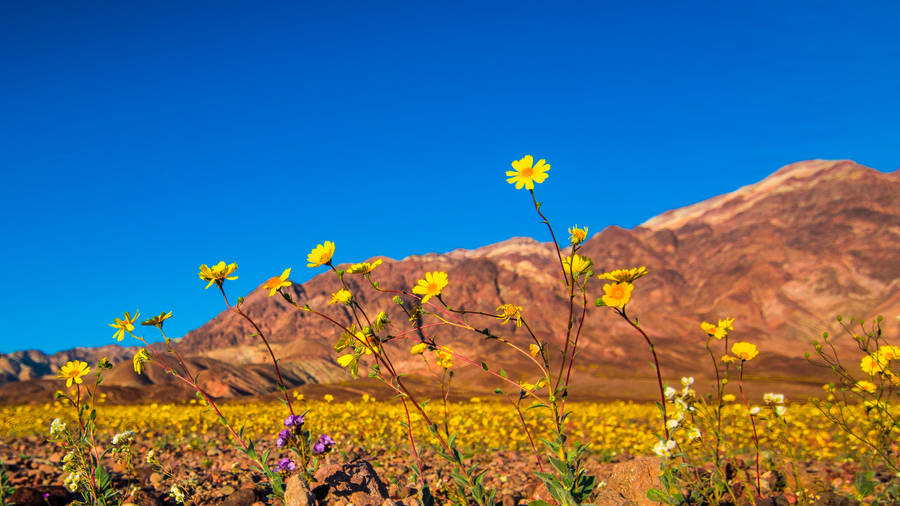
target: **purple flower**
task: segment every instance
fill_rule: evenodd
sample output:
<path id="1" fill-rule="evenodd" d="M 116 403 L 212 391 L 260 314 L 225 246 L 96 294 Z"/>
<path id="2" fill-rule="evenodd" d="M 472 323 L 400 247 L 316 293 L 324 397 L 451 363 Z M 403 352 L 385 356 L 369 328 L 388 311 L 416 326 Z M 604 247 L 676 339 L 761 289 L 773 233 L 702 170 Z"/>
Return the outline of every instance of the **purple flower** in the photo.
<path id="1" fill-rule="evenodd" d="M 284 458 L 279 460 L 277 464 L 276 470 L 280 472 L 289 472 L 295 470 L 296 466 L 289 458 Z"/>
<path id="2" fill-rule="evenodd" d="M 279 432 L 276 442 L 276 446 L 279 448 L 283 447 L 291 438 L 292 436 L 289 429 L 284 429 Z"/>
<path id="3" fill-rule="evenodd" d="M 313 452 L 316 454 L 322 454 L 327 452 L 331 450 L 331 447 L 335 445 L 335 441 L 329 436 L 323 434 L 319 439 L 313 446 Z"/>
<path id="4" fill-rule="evenodd" d="M 284 421 L 284 426 L 290 429 L 298 429 L 304 424 L 304 420 L 302 415 L 289 415 Z"/>

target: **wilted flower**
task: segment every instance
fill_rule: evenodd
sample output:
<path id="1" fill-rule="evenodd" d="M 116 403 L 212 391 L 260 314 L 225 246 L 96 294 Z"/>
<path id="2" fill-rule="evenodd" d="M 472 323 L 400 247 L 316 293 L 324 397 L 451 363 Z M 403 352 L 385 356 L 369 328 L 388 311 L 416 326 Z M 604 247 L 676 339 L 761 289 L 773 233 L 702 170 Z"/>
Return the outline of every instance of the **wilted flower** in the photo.
<path id="1" fill-rule="evenodd" d="M 137 374 L 142 374 L 144 363 L 150 360 L 150 358 L 145 348 L 140 348 L 133 358 L 133 368 Z"/>
<path id="2" fill-rule="evenodd" d="M 541 350 L 540 345 L 539 347 L 538 345 L 533 343 L 529 345 L 529 352 L 533 357 L 537 357 Z"/>
<path id="3" fill-rule="evenodd" d="M 577 277 L 583 274 L 589 274 L 594 262 L 588 257 L 576 254 L 563 258 L 563 269 L 567 276 L 572 276 Z"/>
<path id="4" fill-rule="evenodd" d="M 147 326 L 155 326 L 161 329 L 164 321 L 172 316 L 172 312 L 171 311 L 167 312 L 164 312 L 158 315 L 145 320 L 142 323 L 142 325 Z"/>
<path id="5" fill-rule="evenodd" d="M 569 227 L 568 231 L 570 235 L 570 242 L 573 246 L 584 242 L 587 236 L 588 231 L 588 227 L 580 228 L 576 225 L 573 227 Z"/>
<path id="6" fill-rule="evenodd" d="M 117 329 L 117 330 L 113 337 L 119 341 L 122 341 L 125 332 L 133 332 L 134 328 L 134 323 L 137 319 L 139 315 L 137 311 L 133 318 L 129 312 L 125 312 L 123 318 L 124 319 L 115 318 L 113 323 L 108 325 Z"/>
<path id="7" fill-rule="evenodd" d="M 497 318 L 502 319 L 501 325 L 507 323 L 510 319 L 515 318 L 517 327 L 521 327 L 522 324 L 521 319 L 521 313 L 522 307 L 507 303 L 497 308 L 498 313 Z"/>
<path id="8" fill-rule="evenodd" d="M 111 441 L 113 445 L 126 444 L 133 442 L 134 438 L 135 431 L 131 430 L 115 434 Z"/>
<path id="9" fill-rule="evenodd" d="M 381 258 L 372 262 L 364 262 L 351 265 L 347 270 L 348 273 L 353 274 L 363 274 L 365 275 L 370 273 L 378 266 L 383 262 Z"/>

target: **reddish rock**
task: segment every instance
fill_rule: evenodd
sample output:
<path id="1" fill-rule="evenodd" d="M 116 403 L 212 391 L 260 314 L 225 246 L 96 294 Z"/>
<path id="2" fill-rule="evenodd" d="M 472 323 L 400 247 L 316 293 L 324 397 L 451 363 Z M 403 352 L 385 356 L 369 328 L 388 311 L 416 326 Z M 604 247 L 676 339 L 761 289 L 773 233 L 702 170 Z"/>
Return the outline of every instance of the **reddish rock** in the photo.
<path id="1" fill-rule="evenodd" d="M 327 486 L 327 502 L 338 501 L 342 503 L 348 502 L 356 506 L 381 506 L 389 497 L 387 486 L 379 477 L 370 463 L 364 460 L 358 460 L 340 465 L 336 464 L 325 466 L 318 470 L 315 477 L 318 482 Z"/>

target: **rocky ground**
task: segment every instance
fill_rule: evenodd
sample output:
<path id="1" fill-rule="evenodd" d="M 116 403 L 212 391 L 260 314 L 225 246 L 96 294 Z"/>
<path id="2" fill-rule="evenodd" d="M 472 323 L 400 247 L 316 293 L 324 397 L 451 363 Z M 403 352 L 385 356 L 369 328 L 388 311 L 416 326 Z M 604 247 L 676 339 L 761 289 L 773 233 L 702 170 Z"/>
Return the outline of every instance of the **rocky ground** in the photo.
<path id="1" fill-rule="evenodd" d="M 413 480 L 407 455 L 390 455 L 383 451 L 365 451 L 359 448 L 351 448 L 346 451 L 328 454 L 310 488 L 317 504 L 354 505 L 417 505 L 418 486 Z M 249 461 L 233 449 L 212 445 L 204 447 L 160 447 L 158 442 L 139 440 L 135 445 L 138 455 L 145 455 L 154 443 L 164 469 L 171 472 L 176 481 L 190 484 L 189 504 L 254 505 L 279 504 L 266 496 L 261 474 L 250 470 Z M 55 445 L 35 436 L 2 440 L 0 455 L 15 491 L 12 503 L 22 505 L 66 505 L 77 497 L 63 487 L 64 476 L 60 464 L 63 454 Z M 647 488 L 658 487 L 659 461 L 656 457 L 637 457 L 608 462 L 593 458 L 588 463 L 588 470 L 604 482 L 596 502 L 600 504 L 651 504 L 644 495 Z M 497 499 L 505 506 L 526 504 L 535 499 L 549 499 L 543 485 L 531 474 L 538 468 L 532 455 L 514 452 L 499 452 L 472 457 L 480 464 L 489 468 L 486 485 L 498 489 Z M 158 468 L 138 459 L 130 472 L 116 463 L 112 468 L 116 486 L 127 494 L 123 504 L 148 505 L 176 505 L 168 492 L 174 480 Z M 856 472 L 852 464 L 832 465 L 808 462 L 801 464 L 800 469 L 807 486 L 817 492 L 816 504 L 837 506 L 859 504 L 845 497 Z M 440 461 L 428 450 L 424 450 L 421 456 L 425 470 L 424 477 L 431 485 L 439 504 L 448 502 L 448 470 L 444 465 L 430 466 Z M 771 491 L 776 487 L 777 476 L 769 471 L 763 478 L 763 500 L 757 504 L 788 505 L 797 503 L 796 497 L 789 491 Z M 289 499 L 289 506 L 301 505 L 307 502 Z M 752 504 L 745 493 L 746 504 Z"/>

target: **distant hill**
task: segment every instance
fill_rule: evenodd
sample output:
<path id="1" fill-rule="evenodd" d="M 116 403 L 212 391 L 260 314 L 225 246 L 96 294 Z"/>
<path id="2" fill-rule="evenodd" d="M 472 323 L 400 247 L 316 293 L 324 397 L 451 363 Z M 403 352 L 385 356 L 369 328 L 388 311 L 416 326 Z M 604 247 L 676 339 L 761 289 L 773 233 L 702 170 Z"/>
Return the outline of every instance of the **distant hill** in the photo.
<path id="1" fill-rule="evenodd" d="M 821 383 L 824 375 L 801 359 L 811 340 L 835 329 L 834 315 L 868 317 L 885 314 L 889 332 L 897 333 L 900 310 L 900 171 L 884 173 L 847 161 L 814 160 L 789 164 L 760 182 L 688 207 L 665 212 L 630 231 L 610 226 L 588 239 L 581 252 L 595 261 L 595 272 L 645 264 L 651 273 L 637 282 L 629 313 L 639 316 L 642 327 L 658 340 L 664 374 L 671 379 L 683 374 L 705 376 L 709 367 L 699 321 L 736 317 L 734 338 L 756 342 L 762 352 L 751 368 L 755 377 L 801 384 Z M 503 303 L 518 304 L 538 335 L 561 344 L 567 306 L 552 245 L 525 238 L 515 238 L 474 250 L 412 256 L 400 260 L 385 259 L 372 276 L 385 288 L 410 289 L 426 271 L 443 270 L 450 275 L 443 297 L 452 307 L 493 312 Z M 285 302 L 258 289 L 247 295 L 243 306 L 270 338 L 292 384 L 341 382 L 347 375 L 334 364 L 336 331 L 331 324 L 308 313 L 295 311 Z M 644 341 L 608 310 L 593 309 L 583 332 L 578 381 L 592 391 L 643 399 L 653 373 Z M 185 336 L 176 346 L 212 372 L 222 397 L 270 391 L 273 384 L 264 349 L 245 322 L 232 313 L 224 312 Z M 48 356 L 34 351 L 0 355 L 0 382 L 31 380 L 51 373 L 68 358 L 95 359 L 105 354 L 113 361 L 130 356 L 135 350 L 109 346 L 98 349 L 77 349 Z M 513 376 L 525 373 L 527 365 L 495 342 L 485 341 L 480 334 L 443 328 L 437 334 L 456 351 L 499 366 L 501 359 Z M 324 273 L 289 289 L 294 300 L 324 310 L 340 322 L 351 322 L 346 308 L 326 304 L 337 287 L 333 273 Z M 377 294 L 357 276 L 347 276 L 355 296 L 371 311 L 388 310 L 399 333 L 410 326 L 389 295 Z M 110 376 L 106 384 L 137 389 L 139 384 L 171 385 L 170 375 L 135 378 L 129 363 Z M 471 318 L 472 323 L 526 344 L 525 331 L 489 318 Z M 459 385 L 476 390 L 490 387 L 481 371 L 458 362 Z M 409 339 L 395 354 L 400 365 L 424 372 L 419 360 L 405 351 L 415 340 Z M 590 300 L 602 294 L 602 281 L 589 284 Z M 14 399 L 8 388 L 0 388 L 0 401 Z M 297 268 L 306 263 L 304 251 L 297 257 Z M 559 234 L 570 224 L 555 223 Z"/>

